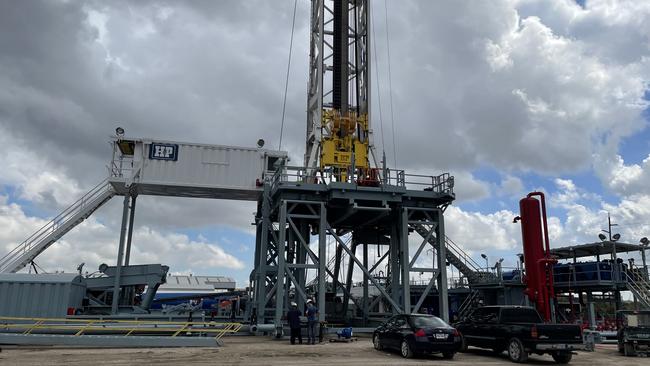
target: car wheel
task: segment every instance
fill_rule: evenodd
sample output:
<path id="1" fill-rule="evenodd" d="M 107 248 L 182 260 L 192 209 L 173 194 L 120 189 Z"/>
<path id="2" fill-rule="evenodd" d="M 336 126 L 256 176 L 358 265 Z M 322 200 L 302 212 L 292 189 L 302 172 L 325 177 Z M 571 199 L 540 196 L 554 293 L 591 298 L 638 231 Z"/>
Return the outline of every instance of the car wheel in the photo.
<path id="1" fill-rule="evenodd" d="M 626 343 L 624 345 L 624 355 L 627 356 L 635 356 L 636 354 L 636 353 L 632 344 Z"/>
<path id="2" fill-rule="evenodd" d="M 401 344 L 400 351 L 401 349 L 401 355 L 405 358 L 411 358 L 415 355 L 414 354 L 407 340 L 405 339 L 404 339 Z"/>
<path id="3" fill-rule="evenodd" d="M 468 346 L 466 342 L 464 337 L 461 336 L 461 340 L 460 338 L 461 344 L 459 348 L 459 352 L 467 352 Z"/>
<path id="4" fill-rule="evenodd" d="M 383 346 L 382 346 L 378 335 L 376 333 L 373 338 L 373 345 L 376 350 L 383 350 Z"/>
<path id="5" fill-rule="evenodd" d="M 552 357 L 556 363 L 561 364 L 566 364 L 570 362 L 572 358 L 572 353 L 568 352 L 557 352 L 552 354 Z"/>
<path id="6" fill-rule="evenodd" d="M 453 359 L 453 358 L 455 354 L 454 352 L 442 352 L 442 355 L 444 359 Z"/>
<path id="7" fill-rule="evenodd" d="M 518 363 L 523 363 L 528 359 L 528 355 L 524 347 L 522 342 L 517 338 L 512 338 L 509 342 L 507 352 L 508 350 L 508 355 L 511 361 Z"/>

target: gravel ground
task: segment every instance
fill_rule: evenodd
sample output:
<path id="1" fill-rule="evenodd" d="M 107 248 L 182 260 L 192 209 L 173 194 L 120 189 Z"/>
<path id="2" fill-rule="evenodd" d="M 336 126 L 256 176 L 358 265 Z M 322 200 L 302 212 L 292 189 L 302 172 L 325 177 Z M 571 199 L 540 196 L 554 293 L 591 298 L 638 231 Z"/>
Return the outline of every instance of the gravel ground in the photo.
<path id="1" fill-rule="evenodd" d="M 419 364 L 476 365 L 496 365 L 511 364 L 505 354 L 495 355 L 488 351 L 470 348 L 469 352 L 457 354 L 453 360 L 445 360 L 435 355 L 407 360 L 396 353 L 374 351 L 370 338 L 359 338 L 358 342 L 344 343 L 324 343 L 316 345 L 290 345 L 287 340 L 277 340 L 266 337 L 237 336 L 225 338 L 223 347 L 215 348 L 163 348 L 141 349 L 114 349 L 26 348 L 4 347 L 0 353 L 0 365 L 172 365 L 304 365 L 414 365 Z M 596 352 L 582 352 L 574 356 L 571 365 L 608 366 L 625 366 L 650 365 L 650 358 L 627 358 L 620 355 L 612 345 L 599 345 Z M 528 363 L 534 365 L 554 365 L 552 357 L 532 355 Z"/>

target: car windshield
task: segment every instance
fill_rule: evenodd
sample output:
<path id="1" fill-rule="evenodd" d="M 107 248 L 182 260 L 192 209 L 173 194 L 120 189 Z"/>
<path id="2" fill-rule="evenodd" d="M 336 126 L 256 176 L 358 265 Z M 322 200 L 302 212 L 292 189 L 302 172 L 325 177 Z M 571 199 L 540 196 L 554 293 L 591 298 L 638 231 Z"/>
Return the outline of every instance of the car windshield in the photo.
<path id="1" fill-rule="evenodd" d="M 440 328 L 449 327 L 443 320 L 434 316 L 414 316 L 411 318 L 414 327 L 419 328 Z"/>
<path id="2" fill-rule="evenodd" d="M 501 323 L 542 323 L 541 319 L 539 315 L 536 310 L 532 309 L 520 308 L 515 309 L 502 309 L 501 316 Z"/>

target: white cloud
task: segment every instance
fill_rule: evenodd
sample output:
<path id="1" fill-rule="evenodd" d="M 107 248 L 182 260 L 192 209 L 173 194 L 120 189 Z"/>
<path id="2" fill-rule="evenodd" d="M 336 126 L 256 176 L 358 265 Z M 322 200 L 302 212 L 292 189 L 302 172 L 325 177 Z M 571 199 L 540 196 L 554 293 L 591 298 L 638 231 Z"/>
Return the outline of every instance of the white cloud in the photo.
<path id="1" fill-rule="evenodd" d="M 489 249 L 498 250 L 508 250 L 517 248 L 521 235 L 519 231 L 519 225 L 513 224 L 513 218 L 518 215 L 511 211 L 505 210 L 501 210 L 493 213 L 485 214 L 477 212 L 464 211 L 457 207 L 450 206 L 445 213 L 445 227 L 447 235 L 455 242 L 465 249 L 472 252 Z"/>
<path id="2" fill-rule="evenodd" d="M 189 272 L 196 270 L 206 272 L 210 271 L 223 272 L 244 268 L 244 263 L 224 249 L 221 244 L 201 237 L 193 241 L 186 235 L 170 232 L 163 232 L 144 226 L 139 226 L 134 232 L 131 264 L 158 263 L 170 265 L 174 271 Z M 79 263 L 86 262 L 86 270 L 96 270 L 102 262 L 114 266 L 117 256 L 117 246 L 119 238 L 119 227 L 106 225 L 91 217 L 75 228 L 36 259 L 38 265 L 49 271 L 62 270 L 69 272 L 73 271 Z M 0 233 L 0 241 L 4 247 L 3 254 L 15 247 L 37 229 L 46 224 L 46 220 L 29 217 L 19 205 L 7 203 L 7 196 L 0 196 L 0 225 L 4 229 Z M 229 245 L 228 251 L 236 251 L 246 242 Z"/>
<path id="3" fill-rule="evenodd" d="M 503 177 L 499 188 L 500 193 L 512 197 L 518 197 L 523 195 L 524 191 L 524 185 L 520 178 L 511 175 L 507 175 Z"/>
<path id="4" fill-rule="evenodd" d="M 634 164 L 626 165 L 624 159 L 619 155 L 609 158 L 597 155 L 595 158 L 595 169 L 604 184 L 615 193 L 624 196 L 628 196 L 638 194 L 650 194 L 650 185 L 647 183 L 650 182 L 650 155 L 639 164 Z"/>
<path id="5" fill-rule="evenodd" d="M 480 202 L 496 194 L 514 197 L 525 191 L 519 175 L 522 171 L 554 175 L 593 168 L 607 187 L 623 198 L 620 203 L 607 205 L 569 180 L 556 180 L 560 192 L 548 200 L 568 215 L 566 220 L 548 218 L 553 241 L 565 243 L 588 240 L 602 223 L 604 210 L 616 211 L 620 221 L 648 221 L 648 161 L 627 165 L 616 153 L 621 138 L 635 134 L 647 124 L 639 114 L 648 104 L 642 99 L 650 76 L 650 3 L 642 1 L 588 1 L 585 10 L 570 0 L 479 1 L 411 1 L 390 9 L 393 85 L 399 168 L 430 174 L 455 171 L 458 202 Z M 277 140 L 292 3 L 252 2 L 132 3 L 25 2 L 0 10 L 0 132 L 2 174 L 0 184 L 18 188 L 18 196 L 39 209 L 64 206 L 103 178 L 110 153 L 103 142 L 119 123 L 129 134 L 179 140 L 251 146 L 261 136 L 273 147 Z M 170 231 L 223 224 L 250 233 L 254 203 L 168 199 L 140 197 L 136 219 L 138 244 L 133 255 L 144 260 L 170 261 L 175 272 L 236 263 L 227 252 L 249 244 L 190 238 Z M 113 202 L 55 246 L 47 265 L 74 266 L 76 261 L 109 262 L 115 255 L 120 204 Z M 466 211 L 452 205 L 447 212 L 447 230 L 451 238 L 472 251 L 519 248 L 519 226 L 511 223 L 515 208 L 491 213 Z M 304 146 L 309 4 L 299 4 L 284 142 L 298 163 Z M 17 243 L 42 222 L 5 200 L 1 205 L 3 224 L 2 243 Z M 383 97 L 387 91 L 383 21 L 375 22 Z M 494 167 L 502 177 L 500 184 L 489 184 L 471 174 L 476 167 Z M 373 127 L 377 144 L 380 130 L 374 105 Z M 642 225 L 624 232 L 630 238 L 646 229 Z M 375 21 L 383 18 L 381 7 L 375 7 Z"/>
<path id="6" fill-rule="evenodd" d="M 453 172 L 454 180 L 454 191 L 459 202 L 479 201 L 490 196 L 490 186 L 487 182 L 477 179 L 471 173 L 462 171 L 462 172 Z"/>

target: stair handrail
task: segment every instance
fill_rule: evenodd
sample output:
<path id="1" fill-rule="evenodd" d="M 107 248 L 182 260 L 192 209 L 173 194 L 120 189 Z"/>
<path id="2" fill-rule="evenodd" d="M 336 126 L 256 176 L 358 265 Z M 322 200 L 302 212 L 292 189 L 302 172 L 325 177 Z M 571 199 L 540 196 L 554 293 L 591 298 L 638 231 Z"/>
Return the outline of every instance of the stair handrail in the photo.
<path id="1" fill-rule="evenodd" d="M 445 235 L 445 242 L 448 249 L 451 248 L 455 255 L 464 262 L 464 264 L 474 271 L 479 273 L 481 270 L 481 266 L 470 256 L 464 251 L 454 242 L 449 237 Z"/>
<path id="2" fill-rule="evenodd" d="M 75 214 L 83 208 L 84 208 L 86 203 L 93 199 L 101 193 L 107 188 L 111 190 L 111 186 L 108 182 L 108 178 L 103 180 L 71 205 L 64 209 L 64 210 L 33 233 L 26 239 L 0 259 L 0 273 L 2 273 L 6 268 L 16 257 L 29 251 L 33 246 L 33 244 L 39 241 L 45 236 L 55 231 L 58 226 L 66 221 L 66 219 Z"/>
<path id="3" fill-rule="evenodd" d="M 482 270 L 481 266 L 470 256 L 457 244 L 447 236 L 445 234 L 445 241 L 446 247 L 451 254 L 457 258 L 464 265 L 472 272 L 472 276 L 480 277 L 485 276 L 486 272 Z M 427 230 L 420 224 L 416 224 L 415 227 L 419 230 Z M 465 275 L 469 277 L 468 273 Z"/>
<path id="4" fill-rule="evenodd" d="M 637 295 L 643 298 L 642 300 L 645 300 L 650 306 L 650 284 L 643 277 L 636 273 L 631 273 L 628 271 L 624 271 L 627 278 L 627 281 L 631 288 L 637 292 Z"/>
<path id="5" fill-rule="evenodd" d="M 458 315 L 459 319 L 460 320 L 465 317 L 466 313 L 468 313 L 474 303 L 476 299 L 479 295 L 479 292 L 476 290 L 472 290 L 470 293 L 461 304 L 459 307 L 458 311 Z"/>

